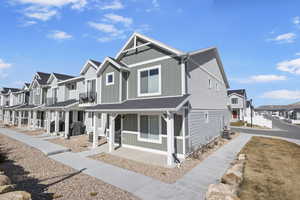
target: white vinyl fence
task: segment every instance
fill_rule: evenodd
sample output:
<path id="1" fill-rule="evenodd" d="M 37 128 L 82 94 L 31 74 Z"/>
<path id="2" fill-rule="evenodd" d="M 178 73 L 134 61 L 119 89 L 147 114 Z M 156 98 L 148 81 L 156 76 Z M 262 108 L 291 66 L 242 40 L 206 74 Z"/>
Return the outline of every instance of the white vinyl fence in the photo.
<path id="1" fill-rule="evenodd" d="M 256 114 L 258 115 L 253 114 L 252 122 L 254 126 L 255 125 L 269 128 L 273 128 L 272 121 L 273 120 L 266 119 L 264 116 L 260 115 Z M 252 117 L 248 116 L 246 118 L 245 116 L 245 121 L 250 124 L 251 122 L 251 118 Z"/>

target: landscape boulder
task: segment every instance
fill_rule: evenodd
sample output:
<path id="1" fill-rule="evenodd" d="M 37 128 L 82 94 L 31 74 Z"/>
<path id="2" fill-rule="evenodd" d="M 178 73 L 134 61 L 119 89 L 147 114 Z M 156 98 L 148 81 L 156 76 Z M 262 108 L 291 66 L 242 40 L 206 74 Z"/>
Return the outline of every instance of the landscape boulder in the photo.
<path id="1" fill-rule="evenodd" d="M 246 155 L 244 154 L 239 154 L 238 159 L 239 160 L 241 161 L 246 160 Z"/>
<path id="2" fill-rule="evenodd" d="M 3 200 L 31 200 L 31 194 L 27 192 L 23 191 L 13 191 L 15 192 L 10 192 L 2 194 L 0 194 L 0 199 Z"/>
<path id="3" fill-rule="evenodd" d="M 0 175 L 0 186 L 7 185 L 11 184 L 11 180 L 9 179 L 10 178 L 5 175 Z"/>
<path id="4" fill-rule="evenodd" d="M 15 188 L 15 186 L 13 185 L 2 185 L 4 186 L 0 186 L 0 194 L 1 194 L 13 191 Z"/>
<path id="5" fill-rule="evenodd" d="M 243 172 L 244 164 L 242 163 L 237 163 L 233 165 L 233 166 L 228 169 L 221 179 L 221 181 L 222 183 L 234 186 L 239 186 L 243 179 Z"/>
<path id="6" fill-rule="evenodd" d="M 209 185 L 208 191 L 207 191 L 205 199 L 208 200 L 238 200 L 240 199 L 236 196 L 236 192 L 235 188 L 229 185 L 223 184 L 224 183 L 220 183 L 218 184 L 213 184 Z"/>

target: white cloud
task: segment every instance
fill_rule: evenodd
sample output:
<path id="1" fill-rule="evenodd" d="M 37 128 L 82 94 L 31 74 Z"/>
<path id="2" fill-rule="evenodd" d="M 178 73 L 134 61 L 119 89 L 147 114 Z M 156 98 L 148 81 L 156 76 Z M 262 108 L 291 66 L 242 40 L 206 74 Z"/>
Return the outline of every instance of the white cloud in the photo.
<path id="1" fill-rule="evenodd" d="M 4 60 L 0 58 L 0 78 L 3 79 L 7 78 L 8 75 L 9 74 L 4 71 L 12 66 L 12 64 L 10 63 L 8 63 L 4 61 Z"/>
<path id="2" fill-rule="evenodd" d="M 59 13 L 55 10 L 44 7 L 40 7 L 32 6 L 25 9 L 24 15 L 30 18 L 31 18 L 43 21 L 47 21 Z"/>
<path id="3" fill-rule="evenodd" d="M 293 24 L 298 25 L 300 24 L 300 17 L 298 16 L 297 16 L 293 18 Z"/>
<path id="4" fill-rule="evenodd" d="M 273 90 L 275 91 L 270 91 L 265 93 L 261 96 L 262 98 L 273 99 L 280 99 L 293 100 L 300 99 L 300 91 L 298 90 L 293 91 L 291 90 Z"/>
<path id="5" fill-rule="evenodd" d="M 87 1 L 85 0 L 17 0 L 17 2 L 24 4 L 28 4 L 41 6 L 44 7 L 61 7 L 70 4 L 73 9 L 79 9 L 83 7 L 87 4 Z"/>
<path id="6" fill-rule="evenodd" d="M 30 26 L 38 23 L 35 21 L 27 21 L 22 25 L 25 27 Z"/>
<path id="7" fill-rule="evenodd" d="M 108 24 L 100 23 L 92 22 L 88 22 L 88 24 L 89 26 L 98 30 L 105 33 L 109 33 L 113 35 L 114 36 L 122 34 L 123 32 L 122 30 L 118 30 L 113 24 Z"/>
<path id="8" fill-rule="evenodd" d="M 101 7 L 102 10 L 107 10 L 111 9 L 112 10 L 116 10 L 123 9 L 124 7 L 124 6 L 120 0 L 116 0 L 112 1 L 112 2 Z"/>
<path id="9" fill-rule="evenodd" d="M 296 34 L 294 33 L 287 33 L 279 35 L 278 36 L 270 40 L 278 42 L 279 43 L 292 43 L 294 42 L 296 38 Z"/>
<path id="10" fill-rule="evenodd" d="M 58 40 L 62 41 L 61 40 L 71 39 L 73 36 L 63 31 L 61 31 L 55 30 L 57 31 L 52 31 L 52 33 L 47 36 L 52 39 Z"/>
<path id="11" fill-rule="evenodd" d="M 103 21 L 114 23 L 120 23 L 124 24 L 124 26 L 128 27 L 133 23 L 133 19 L 131 18 L 125 17 L 120 15 L 116 15 L 116 14 L 111 13 L 109 14 L 104 15 L 104 17 Z"/>
<path id="12" fill-rule="evenodd" d="M 288 72 L 292 74 L 295 74 L 300 75 L 300 58 L 298 58 L 296 59 L 288 60 L 280 62 L 277 65 L 277 69 L 281 71 Z"/>
<path id="13" fill-rule="evenodd" d="M 152 4 L 154 8 L 159 8 L 160 6 L 158 0 L 152 0 Z"/>
<path id="14" fill-rule="evenodd" d="M 58 9 L 64 6 L 70 5 L 71 9 L 76 9 L 78 10 L 84 8 L 87 4 L 87 0 L 12 0 L 13 2 L 19 4 L 27 6 L 23 9 L 23 10 L 22 14 L 26 17 L 43 21 L 47 21 L 59 14 Z M 27 26 L 31 24 L 29 24 L 24 25 Z"/>
<path id="15" fill-rule="evenodd" d="M 0 57 L 0 70 L 6 69 L 11 67 L 12 65 L 13 64 L 7 63 L 2 59 Z"/>
<path id="16" fill-rule="evenodd" d="M 269 74 L 267 75 L 258 75 L 250 76 L 249 78 L 243 79 L 238 79 L 237 81 L 241 83 L 263 83 L 276 81 L 280 81 L 287 80 L 287 77 L 286 76 L 278 75 Z"/>
<path id="17" fill-rule="evenodd" d="M 300 52 L 298 52 L 294 54 L 297 56 L 300 56 Z"/>

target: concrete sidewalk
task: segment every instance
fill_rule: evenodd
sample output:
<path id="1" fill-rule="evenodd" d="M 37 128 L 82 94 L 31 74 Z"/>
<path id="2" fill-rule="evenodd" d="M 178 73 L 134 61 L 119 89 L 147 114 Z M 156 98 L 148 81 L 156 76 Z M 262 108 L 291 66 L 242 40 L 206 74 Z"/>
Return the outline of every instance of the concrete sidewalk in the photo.
<path id="1" fill-rule="evenodd" d="M 91 152 L 78 153 L 66 152 L 48 156 L 52 159 L 78 170 L 83 170 L 84 173 L 127 191 L 140 198 L 148 200 L 157 199 L 157 200 L 164 199 L 180 200 L 184 199 L 193 200 L 199 200 L 204 199 L 205 193 L 209 185 L 210 184 L 218 182 L 220 177 L 223 175 L 236 155 L 252 136 L 250 135 L 242 134 L 235 139 L 219 149 L 180 179 L 176 183 L 168 184 L 144 175 L 108 164 L 100 161 L 90 159 L 84 156 L 89 156 Z M 1 133 L 38 149 L 44 152 L 56 152 L 65 149 L 59 146 L 43 140 L 39 138 L 35 138 L 7 129 L 0 129 Z"/>
<path id="2" fill-rule="evenodd" d="M 29 136 L 23 133 L 20 133 L 16 131 L 9 129 L 4 128 L 0 128 L 0 133 L 4 135 L 19 141 L 37 149 L 41 151 L 46 155 L 52 155 L 56 154 L 70 151 L 70 149 L 51 143 L 40 138 L 37 138 L 33 136 Z"/>

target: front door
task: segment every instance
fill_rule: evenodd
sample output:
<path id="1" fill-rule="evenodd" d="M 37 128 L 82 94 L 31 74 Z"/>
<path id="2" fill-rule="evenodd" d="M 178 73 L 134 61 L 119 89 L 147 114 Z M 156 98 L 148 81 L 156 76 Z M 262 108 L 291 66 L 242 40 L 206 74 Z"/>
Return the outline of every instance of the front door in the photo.
<path id="1" fill-rule="evenodd" d="M 120 145 L 121 145 L 122 140 L 121 137 L 121 115 L 118 115 L 115 119 L 115 143 L 116 143 Z"/>

